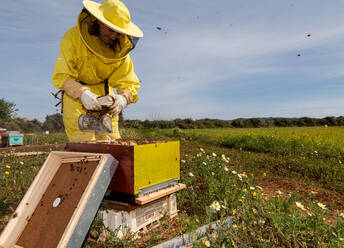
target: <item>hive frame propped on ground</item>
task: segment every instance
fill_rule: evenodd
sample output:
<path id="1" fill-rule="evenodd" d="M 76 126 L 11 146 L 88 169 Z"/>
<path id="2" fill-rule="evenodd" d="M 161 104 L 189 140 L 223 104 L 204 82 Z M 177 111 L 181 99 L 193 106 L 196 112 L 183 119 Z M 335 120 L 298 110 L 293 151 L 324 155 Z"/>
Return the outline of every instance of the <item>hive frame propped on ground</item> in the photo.
<path id="1" fill-rule="evenodd" d="M 119 162 L 113 158 L 110 154 L 102 154 L 71 152 L 51 152 L 31 185 L 2 233 L 0 237 L 0 247 L 4 248 L 21 247 L 17 243 L 23 234 L 36 209 L 39 209 L 39 204 L 45 193 L 52 182 L 59 169 L 63 163 L 79 163 L 81 160 L 84 164 L 90 161 L 98 163 L 95 168 L 74 210 L 70 219 L 59 240 L 57 247 L 80 247 L 98 210 L 99 206 L 116 170 Z M 47 232 L 50 230 L 41 230 Z"/>

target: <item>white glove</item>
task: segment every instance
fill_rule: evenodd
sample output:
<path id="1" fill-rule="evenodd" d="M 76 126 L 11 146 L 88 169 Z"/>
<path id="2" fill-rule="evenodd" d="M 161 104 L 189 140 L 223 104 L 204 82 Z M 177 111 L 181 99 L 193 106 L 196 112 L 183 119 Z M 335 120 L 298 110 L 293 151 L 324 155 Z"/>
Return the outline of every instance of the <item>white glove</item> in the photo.
<path id="1" fill-rule="evenodd" d="M 85 90 L 81 95 L 80 99 L 85 109 L 89 110 L 98 111 L 102 110 L 102 108 L 97 99 L 99 96 L 93 93 L 89 90 Z"/>
<path id="2" fill-rule="evenodd" d="M 109 112 L 112 116 L 116 116 L 119 115 L 122 110 L 126 107 L 127 103 L 126 97 L 122 95 L 112 95 L 114 102 L 110 108 L 109 107 Z"/>

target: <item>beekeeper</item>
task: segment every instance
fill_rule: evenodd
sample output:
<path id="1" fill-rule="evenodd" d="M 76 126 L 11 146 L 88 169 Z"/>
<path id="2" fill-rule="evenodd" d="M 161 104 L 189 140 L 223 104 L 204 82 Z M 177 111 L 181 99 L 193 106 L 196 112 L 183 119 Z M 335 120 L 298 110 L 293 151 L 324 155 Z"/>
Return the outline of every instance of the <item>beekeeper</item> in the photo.
<path id="1" fill-rule="evenodd" d="M 118 127 L 118 115 L 129 103 L 135 103 L 138 99 L 137 93 L 140 83 L 134 71 L 129 52 L 134 49 L 139 38 L 144 36 L 142 32 L 131 20 L 129 11 L 123 3 L 118 0 L 106 0 L 101 4 L 87 0 L 83 0 L 84 8 L 78 16 L 78 24 L 67 31 L 62 39 L 59 53 L 56 63 L 52 80 L 55 87 L 63 91 L 62 109 L 65 128 L 69 141 L 74 142 L 93 140 L 104 140 L 120 138 Z M 79 117 L 90 111 L 98 111 L 102 109 L 97 98 L 107 94 L 113 95 L 114 103 L 111 107 L 109 115 L 112 115 L 112 133 L 87 130 L 81 130 L 78 123 Z M 118 92 L 114 93 L 113 88 Z"/>

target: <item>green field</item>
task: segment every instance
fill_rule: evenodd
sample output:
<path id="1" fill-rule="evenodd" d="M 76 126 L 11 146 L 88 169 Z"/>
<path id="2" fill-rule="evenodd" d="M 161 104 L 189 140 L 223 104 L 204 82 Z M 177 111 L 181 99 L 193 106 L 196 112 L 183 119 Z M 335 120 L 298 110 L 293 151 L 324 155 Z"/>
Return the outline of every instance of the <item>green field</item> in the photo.
<path id="1" fill-rule="evenodd" d="M 187 188 L 177 193 L 179 216 L 172 221 L 167 218 L 162 219 L 159 226 L 152 227 L 146 234 L 140 233 L 137 238 L 133 235 L 121 240 L 117 239 L 113 231 L 105 242 L 95 243 L 102 227 L 99 222 L 94 222 L 85 247 L 150 247 L 163 241 L 193 230 L 207 223 L 233 215 L 233 224 L 230 229 L 220 227 L 217 235 L 207 235 L 202 241 L 194 243 L 194 247 L 265 247 L 344 247 L 344 127 L 296 127 L 292 128 L 267 128 L 241 129 L 237 128 L 188 130 L 172 129 L 159 129 L 141 130 L 131 129 L 121 130 L 123 137 L 181 141 L 181 182 L 186 184 Z M 32 157 L 18 157 L 13 153 L 1 153 L 0 158 L 0 229 L 4 227 L 22 197 L 47 156 L 39 155 Z M 65 136 L 60 134 L 45 136 L 39 136 L 26 140 L 27 144 L 42 143 L 58 143 L 65 142 Z"/>

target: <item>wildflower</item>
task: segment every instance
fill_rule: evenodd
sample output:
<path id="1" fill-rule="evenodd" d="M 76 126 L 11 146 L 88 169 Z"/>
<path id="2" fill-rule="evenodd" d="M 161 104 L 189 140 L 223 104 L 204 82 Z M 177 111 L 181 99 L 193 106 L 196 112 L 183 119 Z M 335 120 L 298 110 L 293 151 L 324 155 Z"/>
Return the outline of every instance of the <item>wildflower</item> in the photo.
<path id="1" fill-rule="evenodd" d="M 252 210 L 254 214 L 257 214 L 257 211 L 254 207 Z"/>
<path id="2" fill-rule="evenodd" d="M 210 158 L 208 154 L 206 157 L 209 161 Z"/>
<path id="3" fill-rule="evenodd" d="M 247 192 L 247 189 L 245 188 L 244 187 L 243 192 Z"/>
<path id="4" fill-rule="evenodd" d="M 250 190 L 255 190 L 255 187 L 251 186 L 250 185 Z"/>
<path id="5" fill-rule="evenodd" d="M 211 206 L 211 208 L 212 208 L 217 211 L 219 211 L 221 207 L 220 206 L 219 202 L 218 201 L 214 201 Z"/>
<path id="6" fill-rule="evenodd" d="M 246 173 L 245 172 L 241 174 L 243 178 L 247 178 L 248 177 Z"/>
<path id="7" fill-rule="evenodd" d="M 6 168 L 11 168 L 11 166 L 10 165 L 6 165 Z"/>
<path id="8" fill-rule="evenodd" d="M 233 174 L 237 174 L 237 172 L 233 170 L 232 173 Z"/>
<path id="9" fill-rule="evenodd" d="M 229 163 L 229 162 L 224 154 L 222 154 L 222 159 L 225 163 Z"/>
<path id="10" fill-rule="evenodd" d="M 229 170 L 225 165 L 224 169 L 227 173 Z"/>
<path id="11" fill-rule="evenodd" d="M 279 190 L 275 192 L 278 193 L 276 194 L 282 195 L 282 192 Z"/>
<path id="12" fill-rule="evenodd" d="M 202 154 L 201 153 L 197 153 L 196 157 L 197 155 L 197 157 L 201 157 Z"/>
<path id="13" fill-rule="evenodd" d="M 308 210 L 306 210 L 306 213 L 310 216 L 312 216 L 312 213 Z"/>
<path id="14" fill-rule="evenodd" d="M 257 185 L 256 188 L 257 188 L 261 191 L 263 191 L 263 188 Z"/>
<path id="15" fill-rule="evenodd" d="M 214 176 L 216 174 L 213 172 L 210 173 Z"/>
<path id="16" fill-rule="evenodd" d="M 242 180 L 242 176 L 239 174 L 237 174 L 238 178 L 241 180 Z"/>
<path id="17" fill-rule="evenodd" d="M 265 220 L 260 219 L 258 222 L 260 224 L 265 224 Z"/>
<path id="18" fill-rule="evenodd" d="M 203 153 L 205 153 L 205 150 L 202 148 L 200 148 L 200 151 Z"/>
<path id="19" fill-rule="evenodd" d="M 326 209 L 326 205 L 323 204 L 319 202 L 317 204 L 320 208 L 325 209 Z"/>
<path id="20" fill-rule="evenodd" d="M 340 213 L 339 216 L 343 218 L 344 218 L 344 213 Z"/>
<path id="21" fill-rule="evenodd" d="M 3 172 L 7 175 L 10 174 L 9 171 L 7 171 Z"/>
<path id="22" fill-rule="evenodd" d="M 23 165 L 25 163 L 21 161 L 20 164 Z"/>
<path id="23" fill-rule="evenodd" d="M 194 174 L 191 172 L 189 172 L 189 176 L 194 177 Z"/>
<path id="24" fill-rule="evenodd" d="M 206 247 L 210 247 L 210 242 L 208 240 L 204 240 L 203 243 Z"/>
<path id="25" fill-rule="evenodd" d="M 207 165 L 207 163 L 205 162 L 202 163 L 203 165 Z"/>
<path id="26" fill-rule="evenodd" d="M 306 210 L 304 206 L 300 203 L 299 202 L 295 202 L 297 207 L 303 210 Z"/>
<path id="27" fill-rule="evenodd" d="M 236 214 L 236 210 L 234 209 L 233 208 L 232 214 L 235 215 Z"/>
<path id="28" fill-rule="evenodd" d="M 213 152 L 212 155 L 214 157 L 218 156 L 217 155 L 217 154 Z"/>
<path id="29" fill-rule="evenodd" d="M 264 172 L 263 176 L 266 177 L 268 175 Z"/>
<path id="30" fill-rule="evenodd" d="M 185 160 L 181 160 L 182 164 L 183 163 L 187 162 Z"/>
<path id="31" fill-rule="evenodd" d="M 235 223 L 232 227 L 234 228 L 232 229 L 236 229 L 238 227 Z"/>
<path id="32" fill-rule="evenodd" d="M 256 196 L 258 194 L 255 192 L 253 192 L 253 196 Z"/>

